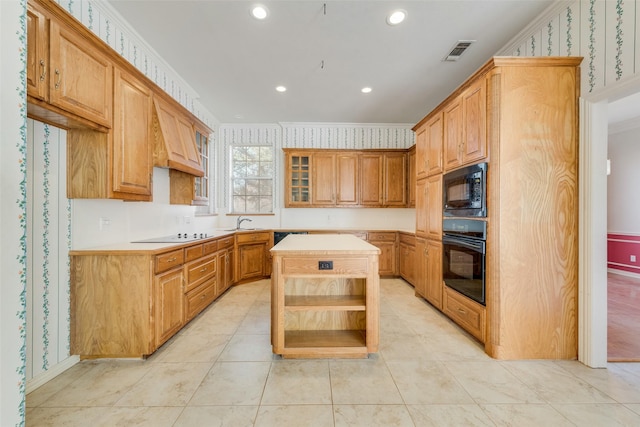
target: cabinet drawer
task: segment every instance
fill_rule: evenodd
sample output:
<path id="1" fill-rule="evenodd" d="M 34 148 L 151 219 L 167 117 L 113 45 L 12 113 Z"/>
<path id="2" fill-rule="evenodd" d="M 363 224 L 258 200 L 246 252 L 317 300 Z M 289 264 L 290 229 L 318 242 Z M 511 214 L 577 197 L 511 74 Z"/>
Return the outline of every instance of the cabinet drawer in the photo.
<path id="1" fill-rule="evenodd" d="M 445 286 L 443 305 L 443 312 L 464 329 L 483 343 L 485 340 L 485 307 L 470 300 Z"/>
<path id="2" fill-rule="evenodd" d="M 185 296 L 185 310 L 187 321 L 189 321 L 210 304 L 215 299 L 216 279 L 214 278 L 201 284 L 201 285 L 190 291 Z"/>
<path id="3" fill-rule="evenodd" d="M 184 261 L 187 262 L 194 260 L 203 256 L 203 244 L 199 244 L 184 249 Z"/>
<path id="4" fill-rule="evenodd" d="M 282 259 L 282 275 L 345 275 L 343 274 L 357 275 L 362 274 L 364 277 L 368 271 L 368 258 L 344 258 L 343 256 L 333 257 L 333 255 L 328 255 L 325 257 L 307 257 L 293 258 L 287 257 Z M 332 269 L 327 269 L 319 270 L 319 262 L 333 262 Z"/>
<path id="5" fill-rule="evenodd" d="M 368 234 L 368 239 L 366 239 L 370 242 L 380 241 L 395 242 L 396 238 L 396 233 L 394 232 L 373 232 L 369 231 Z"/>
<path id="6" fill-rule="evenodd" d="M 246 243 L 263 242 L 269 242 L 271 233 L 269 232 L 260 232 L 258 233 L 240 233 L 236 235 L 236 240 L 238 244 Z"/>
<path id="7" fill-rule="evenodd" d="M 187 264 L 186 269 L 187 286 L 186 290 L 189 291 L 203 281 L 211 277 L 215 276 L 217 269 L 217 255 L 210 255 L 200 260 Z"/>
<path id="8" fill-rule="evenodd" d="M 230 236 L 219 239 L 217 242 L 218 242 L 218 248 L 219 250 L 228 248 L 233 247 L 234 243 L 234 238 L 233 236 Z"/>
<path id="9" fill-rule="evenodd" d="M 207 242 L 203 244 L 203 255 L 208 255 L 217 251 L 218 249 L 218 242 L 219 241 L 215 240 L 213 241 Z"/>
<path id="10" fill-rule="evenodd" d="M 184 262 L 184 258 L 183 249 L 178 250 L 158 255 L 155 258 L 155 273 L 159 273 L 180 265 Z"/>
<path id="11" fill-rule="evenodd" d="M 415 246 L 415 235 L 406 234 L 402 233 L 399 233 L 399 240 L 401 244 L 407 244 L 405 245 Z"/>

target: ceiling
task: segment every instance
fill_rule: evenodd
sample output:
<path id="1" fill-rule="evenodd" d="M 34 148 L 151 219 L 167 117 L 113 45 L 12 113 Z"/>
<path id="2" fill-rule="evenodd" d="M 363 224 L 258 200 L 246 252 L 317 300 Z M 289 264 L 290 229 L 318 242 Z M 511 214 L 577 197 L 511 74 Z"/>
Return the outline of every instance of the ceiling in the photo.
<path id="1" fill-rule="evenodd" d="M 333 122 L 356 123 L 416 123 L 437 105 L 553 2 L 544 0 L 340 1 L 262 1 L 270 14 L 261 22 L 250 15 L 249 8 L 257 2 L 204 0 L 109 0 L 113 7 L 138 33 L 198 94 L 200 103 L 221 123 Z M 444 58 L 459 40 L 476 40 L 457 62 L 444 62 Z M 398 8 L 406 10 L 407 18 L 401 25 L 393 26 L 386 24 L 387 14 Z M 287 92 L 279 93 L 275 89 L 279 85 L 287 86 Z M 365 85 L 373 88 L 369 94 L 360 92 Z"/>

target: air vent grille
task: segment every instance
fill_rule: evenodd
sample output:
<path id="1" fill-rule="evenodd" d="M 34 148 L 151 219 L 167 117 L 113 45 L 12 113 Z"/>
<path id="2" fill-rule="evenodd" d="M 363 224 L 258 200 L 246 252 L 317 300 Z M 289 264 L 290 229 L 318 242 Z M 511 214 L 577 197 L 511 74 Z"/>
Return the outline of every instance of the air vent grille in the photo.
<path id="1" fill-rule="evenodd" d="M 471 45 L 476 40 L 459 40 L 456 44 L 447 55 L 444 59 L 446 61 L 457 61 L 461 56 Z"/>

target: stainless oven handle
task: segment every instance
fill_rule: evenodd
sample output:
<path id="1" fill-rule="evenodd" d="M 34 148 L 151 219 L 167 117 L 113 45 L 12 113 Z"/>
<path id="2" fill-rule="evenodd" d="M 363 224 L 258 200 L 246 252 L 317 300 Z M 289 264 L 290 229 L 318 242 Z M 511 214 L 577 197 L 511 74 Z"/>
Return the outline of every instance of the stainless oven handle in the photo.
<path id="1" fill-rule="evenodd" d="M 485 251 L 485 241 L 475 241 L 465 240 L 444 235 L 442 239 L 443 244 L 451 244 L 460 246 L 477 251 L 477 252 L 484 253 Z"/>

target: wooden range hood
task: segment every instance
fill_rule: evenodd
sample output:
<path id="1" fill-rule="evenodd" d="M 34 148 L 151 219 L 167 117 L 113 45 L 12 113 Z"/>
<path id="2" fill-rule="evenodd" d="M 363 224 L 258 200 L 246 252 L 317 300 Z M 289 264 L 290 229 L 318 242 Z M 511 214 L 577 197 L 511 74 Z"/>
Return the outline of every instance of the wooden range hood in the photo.
<path id="1" fill-rule="evenodd" d="M 154 146 L 153 153 L 153 162 L 154 166 L 167 168 L 180 171 L 198 177 L 204 176 L 201 157 L 196 144 L 194 123 L 190 121 L 188 117 L 175 108 L 168 102 L 156 95 L 154 96 L 153 121 Z"/>

